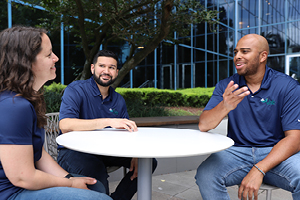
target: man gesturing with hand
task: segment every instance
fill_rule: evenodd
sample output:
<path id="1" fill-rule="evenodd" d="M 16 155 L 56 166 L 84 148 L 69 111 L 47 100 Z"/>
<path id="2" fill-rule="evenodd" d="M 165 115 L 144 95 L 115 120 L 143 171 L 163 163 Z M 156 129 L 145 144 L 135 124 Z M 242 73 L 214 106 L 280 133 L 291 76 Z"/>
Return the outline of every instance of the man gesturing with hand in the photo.
<path id="1" fill-rule="evenodd" d="M 266 64 L 269 51 L 268 41 L 263 37 L 255 34 L 249 34 L 240 39 L 234 51 L 234 61 L 237 73 L 230 77 L 219 82 L 216 86 L 213 95 L 204 110 L 199 119 L 199 129 L 202 131 L 208 131 L 217 127 L 224 117 L 228 116 L 228 129 L 227 136 L 234 140 L 234 145 L 228 149 L 213 154 L 198 167 L 197 173 L 195 178 L 203 199 L 208 200 L 214 199 L 221 200 L 230 200 L 226 187 L 234 185 L 240 185 L 238 193 L 238 197 L 244 199 L 258 199 L 258 190 L 263 182 L 279 187 L 292 192 L 293 199 L 300 199 L 300 152 L 300 87 L 297 81 L 286 75 L 270 68 Z"/>

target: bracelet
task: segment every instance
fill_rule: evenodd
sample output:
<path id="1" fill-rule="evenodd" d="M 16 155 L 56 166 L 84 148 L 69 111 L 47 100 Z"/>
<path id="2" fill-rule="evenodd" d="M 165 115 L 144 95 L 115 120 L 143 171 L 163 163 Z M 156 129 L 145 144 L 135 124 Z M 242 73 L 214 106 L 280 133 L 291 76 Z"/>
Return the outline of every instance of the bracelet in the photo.
<path id="1" fill-rule="evenodd" d="M 70 174 L 70 173 L 68 174 L 63 178 L 68 178 L 68 179 L 74 176 Z"/>
<path id="2" fill-rule="evenodd" d="M 265 176 L 265 173 L 256 165 L 253 166 L 256 168 Z"/>

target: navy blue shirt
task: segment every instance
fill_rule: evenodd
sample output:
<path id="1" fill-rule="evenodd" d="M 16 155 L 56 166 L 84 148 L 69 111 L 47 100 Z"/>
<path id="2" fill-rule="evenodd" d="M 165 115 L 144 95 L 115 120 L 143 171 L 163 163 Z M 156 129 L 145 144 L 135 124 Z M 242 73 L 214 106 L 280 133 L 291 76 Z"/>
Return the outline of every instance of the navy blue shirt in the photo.
<path id="1" fill-rule="evenodd" d="M 21 145 L 32 145 L 34 154 L 34 162 L 38 161 L 41 157 L 44 140 L 44 129 L 38 128 L 37 125 L 37 117 L 33 105 L 29 101 L 24 98 L 19 96 L 14 96 L 17 94 L 13 92 L 7 91 L 0 93 L 0 145 L 4 144 Z M 6 199 L 14 193 L 22 189 L 13 185 L 6 176 L 0 159 L 0 199 Z"/>
<path id="2" fill-rule="evenodd" d="M 60 109 L 59 119 L 70 118 L 86 119 L 105 118 L 125 118 L 129 119 L 128 115 L 125 101 L 123 97 L 119 94 L 111 87 L 109 87 L 109 95 L 103 100 L 99 89 L 96 83 L 92 77 L 87 80 L 81 80 L 73 82 L 68 85 L 64 92 Z"/>
<path id="3" fill-rule="evenodd" d="M 228 136 L 234 140 L 235 146 L 256 147 L 264 147 L 273 146 L 285 137 L 284 131 L 291 130 L 300 130 L 300 87 L 298 82 L 292 78 L 282 73 L 267 67 L 260 89 L 253 94 L 252 92 L 241 101 L 235 109 L 229 112 L 228 117 Z M 219 82 L 216 86 L 212 96 L 205 108 L 205 110 L 209 110 L 213 108 L 223 100 L 222 96 L 228 84 L 232 80 L 241 87 L 247 86 L 246 82 L 244 77 L 237 74 L 236 74 Z"/>

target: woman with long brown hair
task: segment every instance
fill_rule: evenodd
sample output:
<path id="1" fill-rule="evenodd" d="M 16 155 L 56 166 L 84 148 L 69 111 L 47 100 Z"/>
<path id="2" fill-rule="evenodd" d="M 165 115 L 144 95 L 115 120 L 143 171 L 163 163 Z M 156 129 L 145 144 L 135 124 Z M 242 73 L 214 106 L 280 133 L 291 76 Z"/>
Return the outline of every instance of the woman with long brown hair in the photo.
<path id="1" fill-rule="evenodd" d="M 43 148 L 44 138 L 44 125 L 46 125 L 45 110 L 45 103 L 41 89 L 45 82 L 52 80 L 56 77 L 55 64 L 59 59 L 52 51 L 51 41 L 47 35 L 45 30 L 36 28 L 19 26 L 7 29 L 0 33 L 0 199 L 9 200 L 59 199 L 70 200 L 92 199 L 111 200 L 111 198 L 100 191 L 105 191 L 103 185 L 92 178 L 86 177 L 74 177 L 59 166 Z M 87 188 L 93 186 L 94 191 Z"/>

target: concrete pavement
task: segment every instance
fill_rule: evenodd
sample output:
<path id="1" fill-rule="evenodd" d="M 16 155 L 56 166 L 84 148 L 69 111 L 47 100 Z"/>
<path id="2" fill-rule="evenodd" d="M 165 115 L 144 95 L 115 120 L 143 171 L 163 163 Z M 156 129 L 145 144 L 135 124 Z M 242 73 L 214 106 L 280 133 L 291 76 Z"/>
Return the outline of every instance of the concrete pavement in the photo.
<path id="1" fill-rule="evenodd" d="M 196 170 L 189 171 L 153 176 L 152 181 L 152 200 L 202 200 L 202 198 L 195 181 L 194 177 L 196 173 Z M 281 189 L 277 189 L 272 191 L 272 200 L 292 200 L 292 196 L 290 192 Z M 227 187 L 231 200 L 238 200 L 237 194 L 238 190 L 238 186 Z M 258 200 L 266 200 L 266 191 L 260 191 Z M 116 186 L 120 182 L 115 181 L 110 183 L 110 187 L 111 191 L 114 191 Z M 137 200 L 137 196 L 136 194 L 132 200 Z"/>

